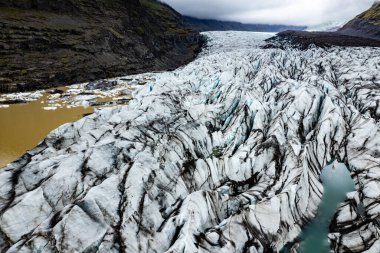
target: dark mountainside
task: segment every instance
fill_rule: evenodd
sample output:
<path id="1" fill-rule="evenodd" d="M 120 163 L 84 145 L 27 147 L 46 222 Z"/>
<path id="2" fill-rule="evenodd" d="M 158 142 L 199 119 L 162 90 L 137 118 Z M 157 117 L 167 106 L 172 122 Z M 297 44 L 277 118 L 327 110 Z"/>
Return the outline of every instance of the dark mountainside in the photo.
<path id="1" fill-rule="evenodd" d="M 257 24 L 245 24 L 238 22 L 226 21 L 222 21 L 211 19 L 200 19 L 188 16 L 184 16 L 185 24 L 193 29 L 193 30 L 201 32 L 204 31 L 224 31 L 228 30 L 241 31 L 245 31 L 268 32 L 279 32 L 287 30 L 303 30 L 307 28 L 306 26 L 293 26 L 279 25 Z"/>
<path id="2" fill-rule="evenodd" d="M 284 43 L 289 44 L 301 49 L 301 50 L 305 50 L 309 48 L 309 46 L 314 45 L 318 47 L 323 47 L 325 48 L 333 46 L 360 47 L 380 47 L 380 40 L 378 40 L 362 37 L 346 35 L 335 32 L 317 32 L 295 31 L 284 31 L 271 38 L 267 40 L 270 43 L 264 46 L 268 48 L 277 47 L 283 47 Z"/>
<path id="3" fill-rule="evenodd" d="M 285 44 L 289 43 L 302 49 L 307 49 L 310 45 L 314 45 L 320 47 L 340 46 L 357 47 L 380 47 L 380 2 L 375 2 L 372 7 L 349 22 L 338 31 L 336 32 L 316 32 L 294 31 L 287 31 L 279 33 L 278 35 L 268 40 L 269 44 L 265 47 L 282 47 L 285 41 Z"/>
<path id="4" fill-rule="evenodd" d="M 190 30 L 183 25 L 182 16 L 171 8 L 154 0 L 59 0 L 55 1 L 43 0 L 36 1 L 30 0 L 18 0 L 14 1 L 0 0 L 0 92 L 31 90 L 94 80 L 98 79 L 142 72 L 164 70 L 175 68 L 192 60 L 200 49 L 203 40 L 199 34 Z"/>
<path id="5" fill-rule="evenodd" d="M 365 37 L 376 39 L 380 40 L 380 2 L 375 2 L 372 7 L 368 10 L 359 15 L 349 22 L 339 30 L 340 33 L 349 35 Z"/>

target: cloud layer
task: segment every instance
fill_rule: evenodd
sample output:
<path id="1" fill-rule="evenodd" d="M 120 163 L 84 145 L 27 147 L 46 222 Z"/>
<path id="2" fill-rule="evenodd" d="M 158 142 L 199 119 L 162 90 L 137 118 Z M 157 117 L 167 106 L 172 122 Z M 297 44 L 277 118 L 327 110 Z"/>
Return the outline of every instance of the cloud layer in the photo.
<path id="1" fill-rule="evenodd" d="M 183 14 L 203 18 L 210 18 L 214 19 L 238 21 L 246 23 L 259 23 L 276 24 L 299 25 L 314 25 L 337 20 L 349 20 L 371 6 L 374 0 L 232 0 L 162 0 Z"/>

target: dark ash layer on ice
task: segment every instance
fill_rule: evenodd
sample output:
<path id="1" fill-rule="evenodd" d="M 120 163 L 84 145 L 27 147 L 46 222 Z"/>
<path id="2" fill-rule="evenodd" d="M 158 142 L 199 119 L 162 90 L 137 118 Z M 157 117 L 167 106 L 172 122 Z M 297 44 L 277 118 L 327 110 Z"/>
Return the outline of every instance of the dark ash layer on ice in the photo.
<path id="1" fill-rule="evenodd" d="M 352 36 L 343 34 L 336 32 L 318 32 L 296 31 L 286 31 L 277 34 L 276 36 L 267 40 L 268 44 L 263 47 L 266 48 L 283 48 L 289 46 L 305 50 L 309 48 L 314 46 L 319 47 L 326 48 L 334 46 L 347 47 L 380 47 L 380 40 L 369 38 Z"/>
<path id="2" fill-rule="evenodd" d="M 339 210 L 331 227 L 331 237 L 334 252 L 363 252 L 379 252 L 380 184 L 379 180 L 380 148 L 380 91 L 380 48 L 340 48 L 301 50 L 261 49 L 262 41 L 270 36 L 252 33 L 209 32 L 209 46 L 202 56 L 187 66 L 174 72 L 157 74 L 153 83 L 137 90 L 129 106 L 104 109 L 77 122 L 65 125 L 52 132 L 40 145 L 0 172 L 0 251 L 7 252 L 244 252 L 276 252 L 299 235 L 302 227 L 315 216 L 323 191 L 319 177 L 322 169 L 328 162 L 336 159 L 347 164 L 352 173 L 357 189 Z M 357 215 L 357 202 L 363 203 L 364 220 Z"/>

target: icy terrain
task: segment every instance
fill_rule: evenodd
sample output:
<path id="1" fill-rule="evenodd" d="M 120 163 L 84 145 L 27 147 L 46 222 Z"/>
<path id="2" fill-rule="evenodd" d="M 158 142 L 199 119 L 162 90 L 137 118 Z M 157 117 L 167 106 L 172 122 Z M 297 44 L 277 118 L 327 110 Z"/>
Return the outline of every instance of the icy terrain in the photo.
<path id="1" fill-rule="evenodd" d="M 311 32 L 319 31 L 332 32 L 337 31 L 346 24 L 349 20 L 345 20 L 337 20 L 324 23 L 316 25 L 310 26 L 305 30 Z"/>
<path id="2" fill-rule="evenodd" d="M 320 176 L 322 168 L 333 159 L 344 162 L 351 171 L 357 188 L 339 210 L 334 219 L 329 237 L 335 252 L 363 252 L 379 252 L 380 244 L 380 130 L 380 49 L 349 48 L 311 49 L 304 51 L 293 49 L 261 49 L 262 40 L 272 35 L 240 32 L 215 32 L 206 34 L 209 38 L 209 47 L 192 63 L 173 72 L 148 74 L 153 81 L 135 90 L 130 105 L 103 109 L 74 123 L 64 125 L 51 133 L 40 145 L 0 172 L 0 251 L 13 252 L 276 252 L 300 234 L 302 226 L 314 218 L 323 192 Z M 360 203 L 364 204 L 364 211 L 359 210 Z"/>

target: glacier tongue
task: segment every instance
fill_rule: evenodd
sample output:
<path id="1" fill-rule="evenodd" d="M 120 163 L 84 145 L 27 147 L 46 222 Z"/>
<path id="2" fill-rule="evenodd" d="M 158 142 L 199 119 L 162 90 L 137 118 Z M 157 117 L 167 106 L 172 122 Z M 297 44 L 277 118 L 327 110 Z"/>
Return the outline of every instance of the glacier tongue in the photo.
<path id="1" fill-rule="evenodd" d="M 327 163 L 335 159 L 348 164 L 358 189 L 337 212 L 329 237 L 336 252 L 368 250 L 374 253 L 379 248 L 380 152 L 380 50 L 372 48 L 340 48 L 299 50 L 293 49 L 260 49 L 263 42 L 270 34 L 235 32 L 205 32 L 209 39 L 208 46 L 197 60 L 176 71 L 154 74 L 156 81 L 135 91 L 134 100 L 127 106 L 103 109 L 74 123 L 64 125 L 54 131 L 38 146 L 0 172 L 0 251 L 9 252 L 251 252 L 276 252 L 299 235 L 302 226 L 315 217 L 323 190 L 319 177 L 322 169 Z M 365 216 L 349 214 L 358 211 L 358 201 L 364 204 Z"/>

